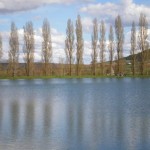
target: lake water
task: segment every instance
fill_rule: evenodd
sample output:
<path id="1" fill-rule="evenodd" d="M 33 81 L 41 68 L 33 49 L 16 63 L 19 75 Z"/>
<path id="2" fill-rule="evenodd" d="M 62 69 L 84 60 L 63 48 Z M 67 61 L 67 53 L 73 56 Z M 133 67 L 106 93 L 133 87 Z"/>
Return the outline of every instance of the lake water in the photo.
<path id="1" fill-rule="evenodd" d="M 150 150 L 150 79 L 141 79 L 137 78 L 133 79 L 129 78 L 119 79 L 109 79 L 56 79 L 42 80 L 38 79 L 34 80 L 0 80 L 0 150 Z"/>

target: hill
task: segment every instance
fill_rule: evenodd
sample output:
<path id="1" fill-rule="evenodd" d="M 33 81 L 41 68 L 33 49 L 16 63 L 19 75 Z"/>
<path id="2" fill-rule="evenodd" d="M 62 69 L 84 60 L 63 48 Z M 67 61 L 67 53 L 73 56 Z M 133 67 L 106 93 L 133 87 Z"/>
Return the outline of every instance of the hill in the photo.
<path id="1" fill-rule="evenodd" d="M 135 54 L 137 61 L 139 61 L 140 63 L 141 59 L 141 52 L 136 54 Z M 147 57 L 148 55 L 147 59 L 150 60 L 150 48 L 149 50 L 145 50 L 144 53 L 146 54 L 147 52 Z M 132 60 L 133 55 L 128 55 L 130 56 L 124 57 L 126 61 L 128 61 Z"/>

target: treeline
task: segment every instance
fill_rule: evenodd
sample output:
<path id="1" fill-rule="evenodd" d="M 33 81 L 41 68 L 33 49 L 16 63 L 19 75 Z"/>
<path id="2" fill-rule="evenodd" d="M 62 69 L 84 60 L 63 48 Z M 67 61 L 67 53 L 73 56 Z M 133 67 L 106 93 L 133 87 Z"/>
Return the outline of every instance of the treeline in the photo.
<path id="1" fill-rule="evenodd" d="M 105 22 L 102 20 L 99 24 L 96 18 L 93 21 L 93 27 L 91 37 L 91 64 L 87 65 L 83 63 L 84 48 L 84 44 L 82 24 L 80 15 L 78 15 L 76 20 L 75 27 L 72 20 L 68 19 L 66 31 L 65 48 L 64 48 L 66 56 L 64 61 L 63 57 L 58 64 L 52 64 L 52 57 L 55 57 L 53 53 L 50 24 L 48 20 L 44 19 L 42 27 L 42 36 L 41 63 L 35 63 L 35 58 L 34 54 L 35 50 L 35 44 L 33 23 L 31 21 L 27 22 L 23 28 L 24 32 L 24 43 L 22 48 L 24 55 L 24 64 L 19 63 L 19 55 L 21 50 L 19 48 L 19 43 L 18 30 L 14 22 L 11 23 L 11 30 L 9 38 L 9 44 L 8 63 L 3 66 L 1 62 L 0 72 L 1 76 L 34 76 L 42 75 L 46 76 L 51 75 L 78 75 L 76 76 L 83 75 L 112 75 L 116 74 L 117 75 L 130 74 L 135 75 L 139 74 L 142 75 L 146 75 L 150 74 L 150 58 L 148 38 L 148 23 L 147 19 L 145 15 L 141 13 L 139 18 L 138 31 L 134 21 L 132 24 L 131 33 L 131 47 L 130 51 L 131 57 L 131 62 L 127 64 L 125 59 L 123 55 L 124 51 L 123 47 L 124 43 L 124 29 L 121 18 L 118 14 L 115 20 L 115 25 L 110 25 L 109 33 L 106 39 L 106 29 Z M 2 58 L 4 52 L 3 49 L 2 37 L 0 34 L 0 62 Z M 136 57 L 138 52 L 140 52 L 140 61 Z M 109 56 L 109 60 L 106 61 L 106 51 Z M 105 40 L 108 39 L 108 42 Z"/>

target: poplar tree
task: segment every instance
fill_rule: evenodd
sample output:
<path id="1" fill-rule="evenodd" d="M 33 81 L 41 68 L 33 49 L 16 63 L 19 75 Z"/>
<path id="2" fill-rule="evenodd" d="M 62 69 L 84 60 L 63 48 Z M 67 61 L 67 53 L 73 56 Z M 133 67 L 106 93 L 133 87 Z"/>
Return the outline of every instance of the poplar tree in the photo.
<path id="1" fill-rule="evenodd" d="M 135 22 L 132 23 L 131 34 L 131 49 L 130 53 L 132 58 L 131 59 L 131 68 L 133 76 L 135 75 L 136 60 L 136 29 Z"/>
<path id="2" fill-rule="evenodd" d="M 66 55 L 67 63 L 69 63 L 69 74 L 71 77 L 72 73 L 72 66 L 74 58 L 73 56 L 74 52 L 74 28 L 73 23 L 70 18 L 69 20 L 68 18 L 66 33 L 65 47 L 65 51 Z"/>
<path id="3" fill-rule="evenodd" d="M 124 31 L 121 18 L 119 14 L 115 20 L 115 26 L 116 40 L 116 44 L 117 48 L 116 46 L 117 52 L 117 74 L 123 74 L 123 61 L 122 63 L 123 59 L 122 61 L 123 57 L 123 50 L 124 36 Z"/>
<path id="4" fill-rule="evenodd" d="M 109 42 L 108 46 L 109 52 L 109 63 L 110 61 L 109 68 L 110 74 L 111 76 L 113 72 L 112 71 L 113 67 L 114 53 L 114 45 L 115 47 L 114 40 L 114 33 L 112 25 L 110 26 L 109 37 Z"/>
<path id="5" fill-rule="evenodd" d="M 97 48 L 98 46 L 98 25 L 96 17 L 93 21 L 93 30 L 91 40 L 92 38 L 92 51 L 91 55 L 92 61 L 92 73 L 95 77 L 96 73 L 96 66 L 98 54 Z"/>
<path id="6" fill-rule="evenodd" d="M 44 65 L 43 67 L 44 75 L 48 75 L 49 71 L 51 68 L 50 69 L 50 64 L 52 60 L 52 47 L 51 36 L 51 32 L 50 25 L 47 19 L 46 18 L 43 22 L 42 31 L 43 40 L 42 45 L 42 61 Z"/>
<path id="7" fill-rule="evenodd" d="M 100 37 L 99 41 L 100 45 L 100 59 L 101 71 L 101 75 L 104 75 L 104 71 L 105 65 L 104 67 L 105 55 L 105 47 L 106 43 L 104 42 L 106 42 L 105 35 L 106 31 L 104 21 L 101 21 L 100 28 Z"/>
<path id="8" fill-rule="evenodd" d="M 0 34 L 0 61 L 2 59 L 3 53 L 3 46 L 1 32 Z"/>
<path id="9" fill-rule="evenodd" d="M 29 76 L 33 74 L 34 57 L 34 32 L 33 25 L 31 21 L 29 21 L 29 23 L 28 21 L 24 27 L 24 45 L 23 49 L 24 53 L 24 59 L 25 63 L 26 75 Z"/>
<path id="10" fill-rule="evenodd" d="M 147 53 L 148 49 L 149 46 L 147 41 L 148 39 L 148 24 L 146 16 L 142 13 L 140 14 L 139 23 L 139 27 L 138 40 L 138 44 L 141 54 L 140 67 L 140 71 L 141 75 L 145 75 L 144 74 L 146 70 L 146 66 L 145 68 L 146 64 L 146 62 L 148 51 Z"/>
<path id="11" fill-rule="evenodd" d="M 2 60 L 3 52 L 3 48 L 2 39 L 1 32 L 0 35 L 0 63 Z M 0 70 L 1 72 L 2 67 L 0 64 Z"/>
<path id="12" fill-rule="evenodd" d="M 14 22 L 12 22 L 11 25 L 11 30 L 9 40 L 9 44 L 10 48 L 9 53 L 9 65 L 11 72 L 12 76 L 14 77 L 16 75 L 17 65 L 18 67 L 19 55 L 19 44 L 18 35 L 18 31 L 16 26 Z"/>
<path id="13" fill-rule="evenodd" d="M 77 71 L 76 75 L 77 73 L 77 76 L 81 74 L 81 71 L 83 62 L 83 58 L 84 44 L 82 30 L 82 25 L 80 15 L 78 15 L 76 22 L 76 42 L 77 40 L 76 45 L 76 50 L 77 48 L 76 55 L 76 59 Z"/>

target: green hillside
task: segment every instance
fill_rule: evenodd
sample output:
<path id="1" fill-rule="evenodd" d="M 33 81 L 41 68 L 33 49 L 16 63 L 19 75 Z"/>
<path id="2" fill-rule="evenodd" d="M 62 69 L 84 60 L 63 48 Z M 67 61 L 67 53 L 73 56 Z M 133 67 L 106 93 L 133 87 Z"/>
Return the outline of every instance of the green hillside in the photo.
<path id="1" fill-rule="evenodd" d="M 146 55 L 147 55 L 147 58 L 145 59 L 150 60 L 150 48 L 149 50 L 145 50 L 144 53 Z M 141 55 L 142 57 L 141 52 L 137 54 L 135 54 L 136 58 L 136 60 L 140 62 L 141 60 Z M 130 61 L 128 60 L 132 60 L 132 57 L 134 56 L 130 55 L 126 57 L 125 56 L 125 60 Z M 147 53 L 148 54 L 146 54 L 146 53 Z"/>

